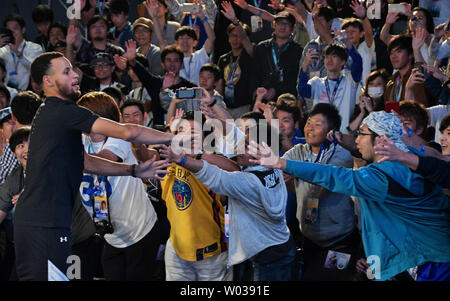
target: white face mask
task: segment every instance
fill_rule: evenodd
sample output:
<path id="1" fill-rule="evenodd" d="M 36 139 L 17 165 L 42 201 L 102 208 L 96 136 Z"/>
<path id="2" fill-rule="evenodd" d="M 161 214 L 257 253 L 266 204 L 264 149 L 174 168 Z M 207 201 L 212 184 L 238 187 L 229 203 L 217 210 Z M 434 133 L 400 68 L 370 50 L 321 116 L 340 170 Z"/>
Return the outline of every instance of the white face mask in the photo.
<path id="1" fill-rule="evenodd" d="M 381 98 L 384 94 L 384 87 L 369 87 L 368 90 L 368 95 L 372 98 Z"/>

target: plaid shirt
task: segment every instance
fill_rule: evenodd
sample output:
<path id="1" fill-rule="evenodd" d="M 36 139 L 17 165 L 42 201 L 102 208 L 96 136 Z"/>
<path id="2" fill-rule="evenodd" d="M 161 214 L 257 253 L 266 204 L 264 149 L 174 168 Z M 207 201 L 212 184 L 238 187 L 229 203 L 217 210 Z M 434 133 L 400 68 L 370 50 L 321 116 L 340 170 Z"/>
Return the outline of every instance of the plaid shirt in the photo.
<path id="1" fill-rule="evenodd" d="M 8 144 L 4 147 L 3 152 L 3 154 L 0 158 L 0 184 L 3 183 L 13 170 L 20 165 L 19 161 L 17 159 L 14 155 L 9 146 L 9 144 Z"/>

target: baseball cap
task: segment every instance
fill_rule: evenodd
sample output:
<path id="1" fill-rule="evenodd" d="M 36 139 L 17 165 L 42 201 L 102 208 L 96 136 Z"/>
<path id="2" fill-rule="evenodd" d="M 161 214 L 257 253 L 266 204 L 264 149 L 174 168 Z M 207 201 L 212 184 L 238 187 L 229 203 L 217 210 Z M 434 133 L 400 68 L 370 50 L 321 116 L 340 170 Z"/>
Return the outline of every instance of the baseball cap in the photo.
<path id="1" fill-rule="evenodd" d="M 275 21 L 282 20 L 280 19 L 285 19 L 289 21 L 293 27 L 293 25 L 295 25 L 296 20 L 294 16 L 288 12 L 284 11 L 280 11 L 282 12 L 277 13 L 274 18 Z"/>
<path id="2" fill-rule="evenodd" d="M 111 65 L 113 65 L 114 64 L 111 57 L 108 53 L 100 52 L 102 53 L 97 53 L 91 61 L 91 65 L 95 65 L 98 62 L 105 62 Z"/>
<path id="3" fill-rule="evenodd" d="M 141 18 L 136 19 L 133 24 L 132 26 L 132 30 L 134 34 L 135 29 L 140 26 L 148 29 L 152 31 L 153 31 L 153 23 L 150 19 L 143 17 L 139 17 Z"/>

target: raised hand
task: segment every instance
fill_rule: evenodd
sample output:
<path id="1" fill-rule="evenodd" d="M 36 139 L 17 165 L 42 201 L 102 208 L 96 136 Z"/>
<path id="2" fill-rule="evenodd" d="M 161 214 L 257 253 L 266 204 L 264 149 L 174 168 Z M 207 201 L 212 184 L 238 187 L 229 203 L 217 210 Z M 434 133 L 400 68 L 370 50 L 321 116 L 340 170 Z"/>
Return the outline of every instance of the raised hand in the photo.
<path id="1" fill-rule="evenodd" d="M 256 101 L 259 102 L 261 101 L 266 94 L 267 93 L 267 89 L 263 87 L 258 87 L 256 90 Z"/>
<path id="2" fill-rule="evenodd" d="M 444 35 L 446 31 L 446 29 L 447 23 L 443 23 L 435 27 L 434 31 L 434 35 L 437 40 L 440 40 Z"/>
<path id="3" fill-rule="evenodd" d="M 417 27 L 416 26 L 415 31 L 412 32 L 412 45 L 413 49 L 419 49 L 424 44 L 426 39 L 427 33 L 426 29 L 421 27 Z"/>
<path id="4" fill-rule="evenodd" d="M 236 18 L 235 12 L 231 3 L 227 1 L 223 1 L 225 2 L 222 2 L 222 6 L 223 10 L 221 10 L 221 13 L 228 19 L 233 22 L 234 20 L 235 22 Z"/>
<path id="5" fill-rule="evenodd" d="M 268 4 L 268 6 L 274 9 L 275 10 L 276 10 L 280 11 L 285 9 L 285 5 L 279 3 L 278 0 L 270 0 L 270 4 Z"/>
<path id="6" fill-rule="evenodd" d="M 167 160 L 165 160 L 155 161 L 156 156 L 154 156 L 149 160 L 145 161 L 145 162 L 138 165 L 136 169 L 136 176 L 140 178 L 144 178 L 146 179 L 150 178 L 155 179 L 162 180 L 164 175 L 168 173 L 169 171 L 165 169 L 171 165 Z"/>
<path id="7" fill-rule="evenodd" d="M 380 136 L 376 138 L 376 143 L 374 147 L 375 153 L 376 155 L 383 156 L 378 162 L 389 161 L 396 161 L 400 160 L 403 156 L 404 152 L 395 146 L 394 142 L 385 136 Z"/>
<path id="8" fill-rule="evenodd" d="M 184 151 L 180 152 L 174 152 L 171 146 L 162 145 L 162 149 L 160 151 L 160 157 L 164 158 L 166 160 L 164 161 L 179 163 L 184 156 L 185 156 L 185 152 Z"/>
<path id="9" fill-rule="evenodd" d="M 248 3 L 244 0 L 235 0 L 232 2 L 238 6 L 243 9 L 246 10 L 248 9 Z"/>
<path id="10" fill-rule="evenodd" d="M 441 81 L 445 82 L 448 78 L 440 69 L 435 67 L 424 64 L 422 66 L 426 71 L 426 72 L 430 74 Z"/>
<path id="11" fill-rule="evenodd" d="M 116 53 L 113 57 L 115 63 L 117 67 L 121 70 L 126 70 L 127 68 L 127 61 L 128 61 L 126 57 L 124 56 L 120 56 L 117 54 Z"/>
<path id="12" fill-rule="evenodd" d="M 363 5 L 357 0 L 353 0 L 350 6 L 353 10 L 355 15 L 359 18 L 362 19 L 366 16 L 366 10 Z"/>
<path id="13" fill-rule="evenodd" d="M 194 14 L 194 15 L 200 19 L 201 19 L 205 18 L 205 14 L 204 14 L 202 2 L 199 0 L 193 0 L 193 3 L 197 5 L 198 5 L 199 9 L 198 13 Z"/>
<path id="14" fill-rule="evenodd" d="M 147 11 L 149 16 L 154 20 L 157 17 L 159 4 L 157 1 L 153 0 L 148 0 L 143 3 Z"/>
<path id="15" fill-rule="evenodd" d="M 410 76 L 406 84 L 406 89 L 410 89 L 412 90 L 414 86 L 415 86 L 418 84 L 422 84 L 425 82 L 425 78 L 424 74 L 420 72 L 418 68 L 413 68 Z"/>
<path id="16" fill-rule="evenodd" d="M 305 73 L 312 60 L 316 60 L 319 59 L 320 56 L 318 52 L 313 48 L 309 48 L 306 53 L 305 58 L 303 62 L 302 68 Z"/>
<path id="17" fill-rule="evenodd" d="M 136 50 L 137 46 L 135 41 L 131 39 L 125 42 L 126 50 L 124 57 L 126 57 L 128 61 L 131 61 L 135 59 L 137 54 L 136 55 Z"/>
<path id="18" fill-rule="evenodd" d="M 398 19 L 399 17 L 399 13 L 388 13 L 386 18 L 386 22 L 387 24 L 391 24 L 395 23 Z"/>
<path id="19" fill-rule="evenodd" d="M 251 141 L 248 147 L 248 153 L 254 158 L 249 160 L 252 164 L 260 165 L 268 168 L 277 168 L 279 169 L 283 167 L 282 160 L 275 154 L 273 152 L 269 146 L 263 141 L 261 146 L 254 141 Z"/>
<path id="20" fill-rule="evenodd" d="M 162 86 L 163 90 L 170 87 L 174 85 L 176 81 L 176 77 L 175 73 L 171 72 L 166 72 L 166 73 L 163 79 L 163 83 Z"/>

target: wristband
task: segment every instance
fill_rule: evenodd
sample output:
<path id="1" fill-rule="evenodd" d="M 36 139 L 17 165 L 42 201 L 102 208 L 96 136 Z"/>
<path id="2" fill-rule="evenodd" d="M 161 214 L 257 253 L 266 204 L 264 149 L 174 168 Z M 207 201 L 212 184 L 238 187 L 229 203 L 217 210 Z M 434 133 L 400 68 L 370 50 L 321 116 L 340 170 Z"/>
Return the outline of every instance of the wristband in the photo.
<path id="1" fill-rule="evenodd" d="M 208 107 L 212 107 L 217 103 L 217 99 L 214 98 L 213 102 L 210 104 L 208 104 Z"/>
<path id="2" fill-rule="evenodd" d="M 420 153 L 423 154 L 425 153 L 425 147 L 422 143 L 421 146 Z"/>
<path id="3" fill-rule="evenodd" d="M 202 24 L 207 21 L 208 21 L 208 18 L 205 16 L 204 18 L 200 20 L 200 24 L 201 22 Z"/>
<path id="4" fill-rule="evenodd" d="M 184 155 L 178 164 L 178 165 L 183 166 L 185 165 L 183 164 L 185 164 L 187 160 L 187 156 L 185 155 Z"/>
<path id="5" fill-rule="evenodd" d="M 137 164 L 133 164 L 131 168 L 131 175 L 132 177 L 136 177 L 136 168 Z"/>
<path id="6" fill-rule="evenodd" d="M 259 12 L 257 16 L 260 17 L 262 14 L 263 10 L 261 9 L 259 9 Z"/>
<path id="7" fill-rule="evenodd" d="M 295 0 L 291 2 L 294 4 L 295 5 L 301 0 Z"/>

